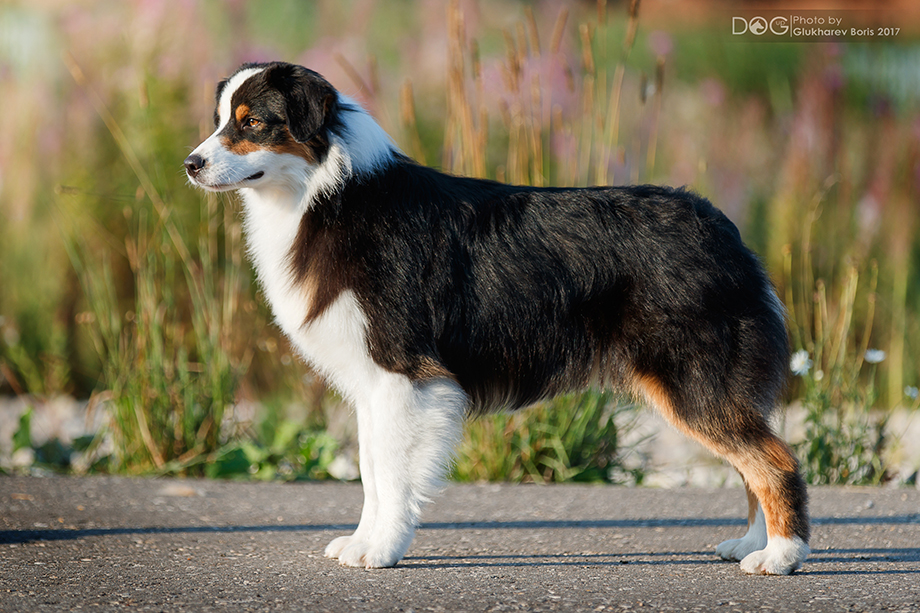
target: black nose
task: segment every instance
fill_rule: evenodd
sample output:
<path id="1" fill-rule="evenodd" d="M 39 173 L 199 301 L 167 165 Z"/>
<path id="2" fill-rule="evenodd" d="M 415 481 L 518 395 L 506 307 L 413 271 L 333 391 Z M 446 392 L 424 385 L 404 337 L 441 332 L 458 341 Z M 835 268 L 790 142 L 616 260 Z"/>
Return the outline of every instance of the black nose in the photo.
<path id="1" fill-rule="evenodd" d="M 207 163 L 200 155 L 192 154 L 186 158 L 184 165 L 189 176 L 193 178 L 197 176 Z"/>

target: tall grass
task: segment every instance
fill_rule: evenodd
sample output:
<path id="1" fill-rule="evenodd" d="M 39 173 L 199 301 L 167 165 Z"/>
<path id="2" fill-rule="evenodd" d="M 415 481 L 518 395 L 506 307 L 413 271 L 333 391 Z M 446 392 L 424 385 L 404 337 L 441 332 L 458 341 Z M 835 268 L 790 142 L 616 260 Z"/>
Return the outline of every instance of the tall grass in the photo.
<path id="1" fill-rule="evenodd" d="M 132 472 L 200 472 L 199 461 L 218 451 L 225 442 L 220 435 L 225 414 L 235 400 L 239 376 L 251 359 L 251 351 L 240 351 L 233 341 L 238 323 L 239 298 L 247 286 L 241 260 L 241 226 L 227 207 L 220 208 L 213 193 L 202 202 L 202 229 L 194 258 L 169 206 L 140 159 L 121 125 L 88 82 L 77 62 L 68 56 L 67 65 L 76 83 L 86 92 L 121 155 L 139 183 L 137 207 L 124 209 L 128 232 L 123 244 L 133 296 L 124 312 L 109 256 L 94 261 L 90 246 L 75 237 L 66 237 L 68 251 L 89 308 L 81 317 L 100 360 L 104 385 L 100 400 L 109 411 L 109 429 L 116 451 L 108 461 L 113 470 Z"/>
<path id="2" fill-rule="evenodd" d="M 531 185 L 585 185 L 591 182 L 607 183 L 618 154 L 619 99 L 623 95 L 625 62 L 633 48 L 638 20 L 638 0 L 630 3 L 626 33 L 612 63 L 609 57 L 605 3 L 598 3 L 597 22 L 578 26 L 581 49 L 581 72 L 577 75 L 569 71 L 562 79 L 579 101 L 567 114 L 553 99 L 553 89 L 542 82 L 545 66 L 562 66 L 561 47 L 569 15 L 566 7 L 560 10 L 548 45 L 541 40 L 532 10 L 526 10 L 524 21 L 504 32 L 505 54 L 499 69 L 507 94 L 498 122 L 491 117 L 484 100 L 484 78 L 478 42 L 467 35 L 463 13 L 456 1 L 448 8 L 448 101 L 443 154 L 444 166 L 457 173 Z M 625 469 L 618 446 L 626 406 L 606 393 L 591 391 L 550 401 L 516 414 L 478 417 L 467 425 L 453 476 L 460 480 L 551 481 L 642 481 L 642 473 Z M 417 125 L 409 82 L 401 95 L 403 126 L 412 129 Z M 654 97 L 660 102 L 649 111 L 654 119 L 660 111 L 664 58 L 659 58 Z M 647 172 L 654 166 L 654 130 L 648 137 Z M 615 66 L 612 83 L 608 86 L 607 66 Z M 574 150 L 558 147 L 561 142 L 574 144 Z M 410 143 L 421 142 L 417 135 L 410 135 Z M 492 157 L 495 150 L 503 150 L 503 157 Z"/>
<path id="3" fill-rule="evenodd" d="M 441 166 L 455 173 L 496 179 L 514 184 L 572 186 L 639 180 L 641 164 L 631 166 L 630 176 L 617 176 L 615 170 L 622 165 L 625 149 L 619 140 L 627 61 L 634 46 L 639 20 L 639 0 L 629 3 L 624 36 L 618 40 L 619 30 L 607 24 L 606 2 L 598 2 L 596 21 L 577 25 L 578 62 L 563 49 L 568 37 L 570 14 L 567 6 L 560 7 L 548 41 L 542 40 L 532 9 L 525 9 L 525 20 L 503 32 L 505 52 L 490 76 L 501 79 L 502 91 L 498 101 L 498 117 L 492 100 L 487 100 L 485 71 L 478 42 L 468 34 L 459 2 L 451 2 L 448 9 L 447 104 Z M 663 86 L 665 57 L 656 58 L 657 67 L 653 83 L 643 82 L 640 92 L 632 92 L 645 103 L 649 91 L 654 103 L 641 110 L 651 126 L 657 126 Z M 411 82 L 407 83 L 402 101 L 403 126 L 410 129 L 409 142 L 419 150 Z M 657 135 L 654 128 L 630 147 L 647 151 L 644 172 L 650 175 L 654 166 Z"/>
<path id="4" fill-rule="evenodd" d="M 829 296 L 827 284 L 821 279 L 814 280 L 808 237 L 820 204 L 816 203 L 806 220 L 806 237 L 801 253 L 794 254 L 791 245 L 785 249 L 785 284 L 792 341 L 795 348 L 791 368 L 802 393 L 801 401 L 805 411 L 803 438 L 794 445 L 799 456 L 806 481 L 813 484 L 878 484 L 887 478 L 883 455 L 887 442 L 885 413 L 872 413 L 878 402 L 877 368 L 887 357 L 884 351 L 870 347 L 877 299 L 878 265 L 872 261 L 862 274 L 855 265 L 847 267 L 839 284 L 839 297 Z M 800 275 L 793 274 L 794 261 L 801 267 Z M 855 315 L 861 309 L 862 316 L 858 325 Z M 860 287 L 861 276 L 866 278 Z"/>
<path id="5" fill-rule="evenodd" d="M 244 285 L 239 259 L 239 227 L 226 234 L 229 257 L 218 259 L 215 252 L 216 231 L 215 198 L 209 198 L 208 233 L 203 236 L 201 250 L 205 256 L 199 262 L 190 261 L 184 244 L 178 250 L 168 229 L 171 219 L 152 220 L 146 210 L 141 208 L 125 245 L 135 290 L 132 309 L 122 313 L 110 260 L 92 261 L 84 245 L 71 245 L 71 258 L 82 284 L 89 308 L 82 318 L 101 362 L 105 388 L 100 399 L 109 411 L 109 429 L 116 451 L 110 461 L 110 469 L 131 472 L 182 472 L 219 450 L 226 441 L 221 439 L 221 428 L 225 414 L 235 400 L 238 380 L 251 356 L 233 344 L 233 328 L 237 322 L 236 301 Z"/>
<path id="6" fill-rule="evenodd" d="M 208 129 L 215 82 L 242 61 L 281 58 L 306 63 L 367 104 L 408 154 L 450 171 L 524 184 L 561 186 L 649 181 L 691 186 L 725 210 L 768 264 L 792 315 L 793 343 L 814 363 L 808 377 L 797 378 L 788 398 L 813 408 L 811 440 L 841 441 L 839 457 L 856 457 L 852 440 L 874 441 L 875 421 L 864 436 L 836 424 L 902 403 L 904 389 L 920 386 L 920 280 L 915 202 L 919 199 L 916 95 L 876 83 L 887 56 L 911 59 L 901 48 L 808 46 L 728 44 L 704 22 L 680 25 L 640 13 L 640 3 L 490 3 L 489 11 L 464 15 L 470 3 L 452 2 L 443 8 L 421 3 L 397 12 L 387 2 L 368 3 L 368 18 L 354 19 L 348 3 L 242 5 L 215 12 L 208 3 L 159 4 L 132 0 L 74 11 L 62 0 L 52 0 L 41 9 L 13 3 L 0 11 L 42 31 L 64 55 L 35 47 L 7 58 L 11 68 L 0 73 L 0 93 L 12 122 L 0 148 L 0 289 L 0 392 L 42 395 L 101 393 L 117 411 L 114 427 L 137 470 L 198 469 L 222 440 L 219 427 L 234 394 L 280 406 L 298 396 L 319 425 L 325 412 L 284 340 L 272 329 L 240 251 L 239 224 L 232 201 L 205 200 L 185 186 L 180 160 Z M 533 440 L 535 412 L 477 422 L 483 441 L 513 425 L 521 442 Z M 262 451 L 245 456 L 262 468 L 301 439 L 246 432 Z M 555 479 L 556 472 L 518 469 L 514 478 Z M 574 421 L 593 397 L 567 399 Z M 852 480 L 827 457 L 817 461 L 815 475 L 831 469 Z M 885 361 L 867 366 L 865 349 L 884 349 Z M 566 426 L 556 422 L 553 436 L 562 441 Z"/>

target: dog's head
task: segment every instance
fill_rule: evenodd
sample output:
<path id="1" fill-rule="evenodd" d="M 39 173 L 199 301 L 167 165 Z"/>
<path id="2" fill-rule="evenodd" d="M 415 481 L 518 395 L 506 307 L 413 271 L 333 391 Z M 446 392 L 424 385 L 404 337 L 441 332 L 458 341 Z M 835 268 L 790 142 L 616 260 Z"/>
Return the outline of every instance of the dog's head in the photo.
<path id="1" fill-rule="evenodd" d="M 246 64 L 217 86 L 214 119 L 216 130 L 185 159 L 185 167 L 188 177 L 194 184 L 211 191 L 226 191 L 240 188 L 279 187 L 303 180 L 315 168 L 323 162 L 329 150 L 332 133 L 337 127 L 339 97 L 335 89 L 318 73 L 296 65 L 278 62 L 266 64 Z"/>

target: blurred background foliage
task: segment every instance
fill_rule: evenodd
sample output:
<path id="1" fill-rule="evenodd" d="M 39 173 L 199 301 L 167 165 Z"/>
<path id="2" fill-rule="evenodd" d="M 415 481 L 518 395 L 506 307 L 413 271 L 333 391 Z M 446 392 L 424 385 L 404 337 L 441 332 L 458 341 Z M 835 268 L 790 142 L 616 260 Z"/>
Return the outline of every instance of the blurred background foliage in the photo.
<path id="1" fill-rule="evenodd" d="M 233 196 L 207 196 L 187 186 L 181 160 L 211 129 L 214 85 L 243 62 L 282 59 L 312 67 L 366 107 L 409 155 L 445 170 L 534 185 L 579 185 L 648 182 L 685 185 L 707 196 L 731 218 L 765 261 L 788 308 L 794 349 L 805 351 L 811 364 L 792 381 L 787 400 L 808 405 L 814 432 L 834 432 L 821 424 L 830 409 L 837 416 L 913 405 L 920 380 L 920 240 L 915 239 L 920 189 L 920 16 L 912 2 L 845 4 L 896 16 L 898 38 L 855 44 L 734 42 L 725 6 L 702 0 L 633 2 L 473 0 L 275 0 L 264 2 L 201 0 L 11 1 L 0 4 L 0 95 L 6 120 L 0 148 L 0 394 L 42 397 L 69 395 L 106 406 L 115 451 L 106 454 L 108 469 L 223 475 L 219 461 L 245 463 L 254 475 L 292 474 L 264 466 L 301 466 L 313 476 L 325 474 L 316 464 L 350 436 L 338 400 L 300 363 L 274 326 L 245 257 L 239 207 Z M 577 413 L 590 405 L 597 429 L 616 438 L 606 395 L 564 400 Z M 595 445 L 598 461 L 586 460 L 579 475 L 599 475 L 598 466 L 618 465 L 610 449 L 589 432 L 572 445 Z M 540 467 L 517 464 L 503 478 L 553 480 L 562 453 Z M 263 407 L 245 434 L 225 425 L 253 402 Z M 295 406 L 301 434 L 271 427 Z M 491 472 L 469 457 L 457 475 L 484 479 Z M 504 417 L 467 440 L 488 439 L 512 426 Z M 867 349 L 883 350 L 883 360 L 864 365 Z"/>

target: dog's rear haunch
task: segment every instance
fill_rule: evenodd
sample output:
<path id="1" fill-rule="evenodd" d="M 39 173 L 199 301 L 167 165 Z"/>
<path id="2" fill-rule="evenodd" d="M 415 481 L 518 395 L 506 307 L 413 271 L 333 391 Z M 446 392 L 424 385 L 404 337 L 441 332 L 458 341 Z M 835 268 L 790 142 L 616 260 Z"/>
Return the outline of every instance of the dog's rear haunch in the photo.
<path id="1" fill-rule="evenodd" d="M 720 544 L 717 554 L 738 561 L 747 573 L 787 574 L 800 566 L 809 552 L 806 490 L 791 450 L 772 433 L 766 421 L 783 388 L 789 356 L 783 309 L 759 261 L 742 243 L 736 227 L 706 200 L 688 191 L 649 186 L 564 189 L 521 187 L 443 174 L 407 159 L 365 111 L 316 73 L 287 63 L 245 64 L 217 88 L 214 132 L 185 160 L 190 182 L 212 191 L 240 190 L 250 253 L 277 322 L 299 350 L 356 408 L 365 501 L 357 531 L 332 541 L 325 553 L 348 566 L 381 567 L 396 565 L 410 546 L 422 506 L 439 488 L 468 413 L 522 407 L 560 393 L 596 385 L 628 392 L 658 409 L 672 425 L 731 463 L 741 474 L 749 492 L 749 528 L 744 537 Z"/>

